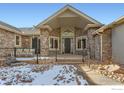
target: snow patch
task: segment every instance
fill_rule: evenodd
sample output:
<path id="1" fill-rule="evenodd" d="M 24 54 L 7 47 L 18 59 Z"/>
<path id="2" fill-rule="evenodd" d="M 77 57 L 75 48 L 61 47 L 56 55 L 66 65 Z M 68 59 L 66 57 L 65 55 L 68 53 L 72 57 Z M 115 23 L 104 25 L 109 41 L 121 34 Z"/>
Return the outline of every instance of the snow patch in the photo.
<path id="1" fill-rule="evenodd" d="M 78 74 L 78 69 L 73 65 L 55 65 L 49 64 L 49 65 L 44 64 L 40 65 L 42 64 L 37 65 L 28 64 L 27 65 L 12 67 L 6 67 L 0 68 L 0 85 L 87 85 L 88 83 L 83 77 L 83 76 Z"/>

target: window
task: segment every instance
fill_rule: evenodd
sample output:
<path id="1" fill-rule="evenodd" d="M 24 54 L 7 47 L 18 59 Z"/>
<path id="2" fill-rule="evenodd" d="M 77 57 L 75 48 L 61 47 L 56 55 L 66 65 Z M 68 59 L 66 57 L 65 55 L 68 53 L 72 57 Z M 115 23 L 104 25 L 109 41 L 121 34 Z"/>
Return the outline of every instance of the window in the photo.
<path id="1" fill-rule="evenodd" d="M 81 39 L 79 39 L 78 42 L 78 49 L 82 48 L 81 47 Z"/>
<path id="2" fill-rule="evenodd" d="M 59 48 L 59 38 L 57 37 L 50 37 L 50 40 L 49 45 L 51 46 L 49 46 L 51 50 L 54 50 Z"/>
<path id="3" fill-rule="evenodd" d="M 15 41 L 16 45 L 16 46 L 20 46 L 21 44 L 21 40 L 20 36 L 16 36 L 16 43 Z"/>
<path id="4" fill-rule="evenodd" d="M 84 49 L 86 48 L 86 39 L 82 39 L 83 50 Z"/>
<path id="5" fill-rule="evenodd" d="M 52 38 L 50 38 L 50 48 L 54 48 L 53 41 L 55 40 Z"/>
<path id="6" fill-rule="evenodd" d="M 77 50 L 81 50 L 86 48 L 86 37 L 77 37 L 76 41 L 77 43 L 76 44 L 76 48 Z"/>
<path id="7" fill-rule="evenodd" d="M 58 48 L 58 40 L 55 40 L 55 48 Z"/>

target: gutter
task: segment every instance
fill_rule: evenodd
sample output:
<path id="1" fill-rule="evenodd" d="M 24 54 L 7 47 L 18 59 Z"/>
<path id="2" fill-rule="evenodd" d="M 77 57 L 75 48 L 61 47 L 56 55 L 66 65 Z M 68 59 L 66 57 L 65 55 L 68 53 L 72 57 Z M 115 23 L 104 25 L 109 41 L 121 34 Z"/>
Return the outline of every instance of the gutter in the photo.
<path id="1" fill-rule="evenodd" d="M 22 32 L 18 30 L 18 31 L 14 29 L 12 29 L 2 25 L 0 25 L 0 28 L 8 31 L 22 35 Z"/>
<path id="2" fill-rule="evenodd" d="M 106 30 L 104 29 L 112 28 L 117 25 L 118 25 L 123 22 L 124 22 L 124 16 L 116 20 L 111 23 L 100 28 L 91 34 L 93 34 L 93 35 L 98 33 L 102 33 Z"/>

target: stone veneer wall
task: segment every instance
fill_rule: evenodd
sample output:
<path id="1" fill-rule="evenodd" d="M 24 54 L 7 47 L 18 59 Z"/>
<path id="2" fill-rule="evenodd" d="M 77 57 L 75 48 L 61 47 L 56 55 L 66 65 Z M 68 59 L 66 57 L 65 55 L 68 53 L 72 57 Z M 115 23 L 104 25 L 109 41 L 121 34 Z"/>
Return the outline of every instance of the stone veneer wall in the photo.
<path id="1" fill-rule="evenodd" d="M 40 50 L 41 56 L 48 56 L 49 54 L 49 31 L 47 30 L 41 30 L 40 39 Z"/>
<path id="2" fill-rule="evenodd" d="M 32 40 L 31 36 L 21 36 L 21 41 L 22 45 L 21 43 L 22 46 L 20 47 L 25 48 L 31 48 L 31 40 L 32 42 L 31 38 Z"/>
<path id="3" fill-rule="evenodd" d="M 16 34 L 12 32 L 2 29 L 0 29 L 0 48 L 14 48 L 15 46 L 15 36 Z M 0 49 L 0 55 L 3 56 L 7 55 L 8 54 L 12 53 L 13 50 L 11 49 Z"/>
<path id="4" fill-rule="evenodd" d="M 100 35 L 95 35 L 94 38 L 94 51 L 95 49 L 94 53 L 94 57 L 95 59 L 100 61 L 101 59 L 101 40 Z"/>
<path id="5" fill-rule="evenodd" d="M 95 30 L 99 28 L 91 28 L 89 29 L 88 29 L 87 33 L 88 41 L 87 39 L 88 44 L 87 45 L 88 51 L 88 55 L 90 59 L 94 59 L 95 57 L 95 44 L 92 33 L 95 31 L 97 31 Z"/>
<path id="6" fill-rule="evenodd" d="M 88 42 L 89 42 L 88 46 L 89 54 L 88 52 L 90 59 L 100 60 L 98 61 L 102 60 L 104 62 L 110 60 L 111 60 L 112 54 L 112 48 L 111 41 L 112 43 L 111 38 L 111 29 L 108 29 L 103 32 L 103 34 L 101 34 L 102 36 L 102 43 L 101 40 L 100 35 L 95 35 L 96 36 L 91 35 L 91 33 L 96 30 L 94 29 L 89 29 L 87 36 L 88 34 Z M 102 44 L 102 49 L 101 48 L 101 42 Z M 101 51 L 102 51 L 102 55 L 101 56 Z"/>
<path id="7" fill-rule="evenodd" d="M 15 47 L 15 33 L 13 33 L 3 29 L 0 29 L 0 48 L 11 48 Z"/>
<path id="8" fill-rule="evenodd" d="M 102 35 L 102 60 L 104 61 L 111 60 L 112 54 L 112 42 L 111 33 L 111 29 L 107 29 Z"/>

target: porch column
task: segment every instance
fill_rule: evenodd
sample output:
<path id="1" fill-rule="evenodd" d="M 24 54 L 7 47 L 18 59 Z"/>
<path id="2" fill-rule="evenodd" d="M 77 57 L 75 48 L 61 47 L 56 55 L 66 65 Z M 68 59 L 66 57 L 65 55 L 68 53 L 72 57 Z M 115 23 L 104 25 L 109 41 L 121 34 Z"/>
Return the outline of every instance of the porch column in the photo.
<path id="1" fill-rule="evenodd" d="M 49 32 L 53 29 L 49 28 L 51 27 L 47 25 L 43 25 L 40 29 L 40 50 L 41 56 L 48 56 L 49 54 Z"/>
<path id="2" fill-rule="evenodd" d="M 74 31 L 74 36 L 73 40 L 74 44 L 73 48 L 74 50 L 73 49 L 73 54 L 76 54 L 76 27 Z"/>

